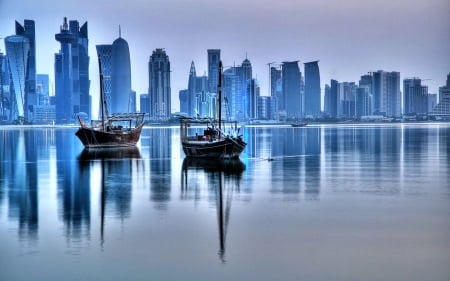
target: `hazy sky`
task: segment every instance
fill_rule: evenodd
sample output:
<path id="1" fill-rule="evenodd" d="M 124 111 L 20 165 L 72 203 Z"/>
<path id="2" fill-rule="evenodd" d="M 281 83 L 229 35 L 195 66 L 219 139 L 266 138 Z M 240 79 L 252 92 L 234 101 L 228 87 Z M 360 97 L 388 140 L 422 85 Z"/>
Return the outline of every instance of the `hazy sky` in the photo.
<path id="1" fill-rule="evenodd" d="M 155 48 L 165 48 L 171 62 L 172 110 L 179 110 L 178 91 L 186 88 L 191 60 L 195 62 L 197 74 L 203 74 L 207 69 L 207 49 L 220 48 L 224 66 L 239 65 L 247 55 L 252 64 L 254 76 L 258 77 L 262 94 L 268 95 L 268 62 L 299 60 L 302 72 L 304 62 L 320 59 L 321 88 L 332 79 L 358 82 L 360 76 L 368 72 L 380 70 L 401 72 L 401 79 L 414 76 L 425 79 L 431 93 L 438 93 L 438 87 L 444 85 L 450 69 L 450 0 L 306 0 L 302 1 L 288 0 L 229 0 L 225 1 L 203 0 L 133 0 L 122 1 L 102 0 L 78 1 L 32 0 L 0 0 L 0 38 L 14 34 L 14 20 L 23 23 L 23 19 L 33 19 L 36 25 L 37 47 L 37 72 L 50 74 L 50 80 L 54 80 L 54 53 L 59 51 L 60 45 L 54 38 L 65 15 L 70 20 L 78 20 L 81 24 L 88 21 L 91 88 L 94 114 L 98 106 L 98 67 L 95 48 L 95 44 L 111 44 L 118 36 L 118 25 L 122 26 L 122 37 L 127 40 L 130 47 L 132 74 L 132 88 L 139 94 L 146 93 L 148 88 L 148 59 Z M 4 51 L 3 39 L 0 48 Z"/>

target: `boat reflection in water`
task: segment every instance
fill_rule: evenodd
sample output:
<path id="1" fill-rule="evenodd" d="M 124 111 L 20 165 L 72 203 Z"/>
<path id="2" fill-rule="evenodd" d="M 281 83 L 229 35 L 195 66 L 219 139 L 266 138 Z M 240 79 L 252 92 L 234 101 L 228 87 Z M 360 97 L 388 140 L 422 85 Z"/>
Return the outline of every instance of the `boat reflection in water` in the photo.
<path id="1" fill-rule="evenodd" d="M 230 216 L 231 204 L 234 192 L 239 192 L 242 175 L 246 167 L 244 163 L 239 158 L 227 159 L 212 159 L 190 158 L 188 157 L 184 159 L 182 166 L 181 187 L 183 196 L 187 198 L 190 189 L 194 189 L 199 181 L 206 175 L 208 191 L 215 194 L 214 199 L 216 201 L 220 248 L 218 254 L 222 262 L 226 262 L 225 255 L 225 249 L 226 235 L 228 228 Z"/>
<path id="2" fill-rule="evenodd" d="M 80 168 L 82 174 L 87 173 L 92 177 L 98 175 L 95 171 L 100 170 L 100 178 L 97 179 L 100 185 L 100 211 L 101 215 L 100 236 L 101 245 L 103 248 L 104 240 L 105 216 L 108 212 L 108 214 L 123 221 L 124 218 L 129 218 L 131 214 L 132 180 L 136 175 L 134 173 L 145 170 L 139 166 L 144 164 L 140 161 L 141 153 L 137 147 L 120 147 L 116 148 L 108 148 L 84 149 L 78 157 Z M 91 183 L 91 188 L 94 186 Z"/>
<path id="3" fill-rule="evenodd" d="M 82 151 L 78 157 L 78 160 L 84 161 L 97 160 L 103 160 L 126 159 L 138 159 L 142 157 L 138 148 L 134 146 L 135 147 L 128 147 L 106 148 L 100 148 L 90 149 L 86 148 Z"/>

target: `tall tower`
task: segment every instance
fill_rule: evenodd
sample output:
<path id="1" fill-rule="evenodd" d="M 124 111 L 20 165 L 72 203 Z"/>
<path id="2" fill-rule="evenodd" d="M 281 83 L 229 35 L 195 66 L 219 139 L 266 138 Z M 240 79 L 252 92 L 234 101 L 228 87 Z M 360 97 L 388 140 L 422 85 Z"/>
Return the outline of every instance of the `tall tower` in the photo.
<path id="1" fill-rule="evenodd" d="M 389 116 L 397 116 L 401 115 L 401 106 L 400 83 L 400 72 L 387 72 L 380 70 L 372 74 L 373 106 L 374 114 L 379 114 Z"/>
<path id="2" fill-rule="evenodd" d="M 301 73 L 298 66 L 298 61 L 294 61 L 290 62 L 282 62 L 282 93 L 284 101 L 286 116 L 288 118 L 303 117 L 303 100 L 301 94 Z"/>
<path id="3" fill-rule="evenodd" d="M 90 85 L 89 74 L 89 66 L 88 45 L 87 22 L 80 27 L 77 21 L 71 21 L 68 25 L 67 18 L 64 18 L 63 24 L 60 28 L 60 33 L 55 34 L 55 39 L 62 45 L 59 53 L 55 54 L 55 81 L 56 91 L 55 95 L 56 101 L 56 118 L 58 123 L 69 123 L 75 121 L 75 115 L 82 112 L 86 113 L 90 118 L 90 104 L 91 102 L 89 92 Z"/>
<path id="4" fill-rule="evenodd" d="M 33 120 L 34 118 L 33 114 L 35 105 L 38 105 L 38 100 L 36 92 L 36 54 L 35 31 L 35 22 L 32 20 L 25 20 L 23 27 L 19 22 L 15 21 L 15 27 L 16 35 L 20 35 L 27 38 L 30 46 L 28 56 L 26 59 L 27 61 L 26 75 L 25 86 L 25 98 L 24 117 L 29 120 Z"/>
<path id="5" fill-rule="evenodd" d="M 187 100 L 187 109 L 186 113 L 190 116 L 195 116 L 196 112 L 195 100 L 195 96 L 197 92 L 197 85 L 196 87 L 197 78 L 195 66 L 193 61 L 192 60 L 189 75 L 188 87 Z"/>
<path id="6" fill-rule="evenodd" d="M 79 98 L 77 100 L 73 93 L 73 80 L 72 57 L 72 44 L 76 44 L 76 37 L 69 29 L 67 18 L 64 18 L 63 24 L 60 28 L 60 33 L 55 34 L 55 39 L 62 45 L 59 53 L 55 55 L 55 84 L 56 114 L 57 123 L 68 123 L 74 118 L 73 114 L 76 113 L 74 109 L 79 107 Z"/>
<path id="7" fill-rule="evenodd" d="M 101 45 L 96 45 L 97 54 L 101 64 L 100 69 L 101 73 L 103 76 L 102 88 L 104 96 L 106 103 L 106 111 L 111 113 L 112 85 L 112 45 L 103 44 Z M 102 104 L 99 104 L 99 113 L 101 110 Z"/>
<path id="8" fill-rule="evenodd" d="M 319 117 L 321 110 L 321 103 L 320 80 L 320 74 L 319 70 L 318 61 L 304 63 L 305 71 L 305 82 L 304 113 L 306 115 L 310 115 L 314 117 Z"/>
<path id="9" fill-rule="evenodd" d="M 428 87 L 421 84 L 421 79 L 417 78 L 408 78 L 403 80 L 403 91 L 404 103 L 403 110 L 404 114 L 415 114 L 428 113 Z"/>
<path id="10" fill-rule="evenodd" d="M 30 43 L 28 38 L 20 35 L 13 35 L 5 38 L 5 45 L 11 78 L 12 89 L 13 93 L 11 103 L 12 116 L 11 117 L 14 121 L 18 117 L 25 117 L 26 107 L 26 93 L 25 89 L 26 85 L 27 71 L 28 67 L 27 60 L 30 48 Z"/>
<path id="11" fill-rule="evenodd" d="M 281 71 L 278 67 L 270 66 L 271 64 L 270 62 L 269 66 L 270 72 L 270 93 L 273 104 L 272 108 L 270 109 L 273 111 L 274 117 L 278 118 L 278 112 L 285 109 L 284 100 L 282 96 L 282 86 Z"/>
<path id="12" fill-rule="evenodd" d="M 208 80 L 209 92 L 213 93 L 217 93 L 218 76 L 219 70 L 220 53 L 220 49 L 209 49 L 207 50 L 208 56 Z"/>
<path id="13" fill-rule="evenodd" d="M 119 37 L 113 42 L 112 46 L 111 61 L 112 65 L 111 82 L 111 109 L 110 113 L 121 113 L 130 112 L 131 106 L 131 68 L 129 47 L 127 41 L 121 37 L 120 30 L 119 33 Z"/>
<path id="14" fill-rule="evenodd" d="M 167 120 L 170 118 L 171 110 L 171 98 L 170 75 L 170 61 L 164 49 L 159 48 L 154 50 L 150 58 L 149 65 L 149 99 L 150 119 L 157 120 Z"/>

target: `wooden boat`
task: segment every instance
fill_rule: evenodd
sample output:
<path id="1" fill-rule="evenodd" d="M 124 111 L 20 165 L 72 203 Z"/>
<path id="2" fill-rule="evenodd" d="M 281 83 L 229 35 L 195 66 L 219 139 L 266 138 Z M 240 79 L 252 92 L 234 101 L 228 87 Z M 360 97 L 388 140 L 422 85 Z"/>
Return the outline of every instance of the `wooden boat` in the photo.
<path id="1" fill-rule="evenodd" d="M 77 116 L 81 127 L 77 130 L 76 135 L 86 148 L 124 147 L 125 146 L 135 146 L 140 139 L 141 131 L 144 125 L 144 117 L 145 113 L 116 113 L 109 116 L 106 105 L 103 89 L 103 75 L 101 69 L 101 63 L 99 57 L 100 87 L 101 120 L 91 120 L 91 126 L 87 126 L 80 116 Z"/>
<path id="2" fill-rule="evenodd" d="M 307 125 L 308 123 L 306 121 L 300 120 L 297 118 L 291 123 L 292 128 L 293 127 L 303 127 Z"/>
<path id="3" fill-rule="evenodd" d="M 304 127 L 309 123 L 305 122 L 295 122 L 290 124 L 292 125 L 290 126 L 295 127 Z"/>
<path id="4" fill-rule="evenodd" d="M 85 147 L 90 148 L 120 147 L 127 146 L 135 146 L 138 141 L 139 141 L 142 128 L 144 125 L 144 113 L 130 113 L 126 114 L 114 114 L 99 121 L 93 121 L 89 128 L 80 117 L 78 118 L 81 126 L 76 133 L 77 138 L 78 137 Z"/>
<path id="5" fill-rule="evenodd" d="M 242 138 L 237 127 L 237 122 L 223 122 L 221 114 L 221 102 L 222 66 L 222 62 L 219 62 L 218 102 L 218 119 L 200 118 L 180 118 L 180 132 L 181 144 L 184 152 L 187 157 L 202 158 L 237 158 L 245 148 L 247 144 Z M 199 129 L 195 130 L 195 127 L 199 127 L 203 129 Z M 231 125 L 227 128 L 225 125 Z"/>

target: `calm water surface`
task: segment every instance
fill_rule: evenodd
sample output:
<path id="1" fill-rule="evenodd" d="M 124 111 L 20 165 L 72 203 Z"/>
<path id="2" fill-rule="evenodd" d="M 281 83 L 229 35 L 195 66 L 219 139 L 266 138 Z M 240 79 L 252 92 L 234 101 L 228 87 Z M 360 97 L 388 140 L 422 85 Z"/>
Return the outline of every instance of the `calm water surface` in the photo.
<path id="1" fill-rule="evenodd" d="M 74 135 L 76 128 L 26 128 L 0 127 L 0 280 L 446 280 L 450 279 L 450 124 L 395 124 L 391 125 L 325 125 L 300 128 L 282 127 L 246 127 L 243 134 L 249 145 L 238 161 L 185 161 L 179 142 L 179 127 L 145 128 L 137 148 L 108 151 L 85 151 Z"/>

